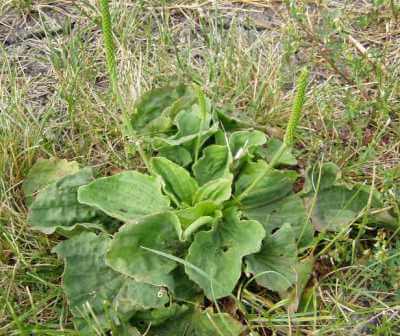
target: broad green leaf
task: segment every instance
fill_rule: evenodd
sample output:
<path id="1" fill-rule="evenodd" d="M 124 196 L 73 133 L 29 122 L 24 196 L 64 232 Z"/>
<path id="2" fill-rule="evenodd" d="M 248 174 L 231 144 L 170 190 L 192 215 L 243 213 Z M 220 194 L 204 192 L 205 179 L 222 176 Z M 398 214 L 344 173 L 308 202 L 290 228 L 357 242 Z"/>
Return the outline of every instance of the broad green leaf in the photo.
<path id="1" fill-rule="evenodd" d="M 228 111 L 217 110 L 217 114 L 219 122 L 222 124 L 224 130 L 229 132 L 236 131 L 240 129 L 248 128 L 249 124 L 244 122 L 238 118 L 235 117 Z"/>
<path id="2" fill-rule="evenodd" d="M 190 88 L 183 85 L 179 85 L 175 87 L 169 87 L 157 88 L 150 91 L 143 95 L 134 107 L 134 112 L 131 117 L 131 128 L 139 134 L 150 135 L 156 133 L 166 132 L 171 126 L 176 113 L 182 109 L 186 108 L 192 104 L 195 98 L 192 94 Z"/>
<path id="3" fill-rule="evenodd" d="M 253 274 L 257 283 L 261 286 L 265 287 L 273 291 L 281 292 L 286 290 L 294 284 L 296 279 L 297 249 L 293 230 L 289 224 L 285 224 L 277 231 L 271 235 L 269 233 L 263 241 L 261 250 L 259 253 L 246 257 L 245 262 L 247 265 L 246 271 Z"/>
<path id="4" fill-rule="evenodd" d="M 167 321 L 171 319 L 179 319 L 190 308 L 186 305 L 180 305 L 176 303 L 173 303 L 168 306 L 162 307 L 155 309 L 139 312 L 132 317 L 131 322 L 145 333 L 148 335 L 147 330 L 150 325 L 155 327 L 161 325 Z"/>
<path id="5" fill-rule="evenodd" d="M 266 148 L 261 148 L 257 149 L 256 153 L 264 159 L 270 163 L 274 156 L 279 150 L 282 145 L 282 141 L 278 139 L 273 138 L 269 140 L 268 140 L 266 144 Z M 279 159 L 276 163 L 276 165 L 286 165 L 290 166 L 298 164 L 296 159 L 293 155 L 291 151 L 291 148 L 287 147 L 281 155 Z"/>
<path id="6" fill-rule="evenodd" d="M 108 177 L 100 178 L 83 187 L 79 188 L 78 193 L 79 202 L 100 209 L 110 216 L 125 221 L 135 221 L 144 216 L 164 211 L 169 208 L 169 199 L 161 194 L 161 183 L 157 178 L 139 173 L 135 171 L 127 171 Z"/>
<path id="7" fill-rule="evenodd" d="M 211 125 L 211 118 L 209 102 L 207 106 L 208 113 L 204 115 L 198 104 L 191 105 L 190 109 L 182 110 L 176 117 L 174 123 L 178 130 L 176 134 L 167 138 L 157 138 L 157 147 L 161 148 L 167 144 L 173 146 L 183 145 L 192 153 L 197 142 L 201 145 L 212 135 L 218 130 L 218 125 L 216 124 Z"/>
<path id="8" fill-rule="evenodd" d="M 322 191 L 335 185 L 341 176 L 340 168 L 333 163 L 329 162 L 321 165 L 319 164 L 313 166 L 307 169 L 304 187 L 303 189 L 303 193 L 316 192 Z"/>
<path id="9" fill-rule="evenodd" d="M 398 219 L 398 217 L 395 212 L 390 209 L 382 209 L 383 205 L 381 203 L 381 206 L 376 207 L 381 209 L 374 209 L 373 213 L 370 211 L 367 218 L 369 224 L 379 227 L 385 228 L 391 230 L 398 230 L 400 225 L 400 223 Z"/>
<path id="10" fill-rule="evenodd" d="M 181 111 L 176 118 L 175 123 L 178 129 L 175 139 L 178 139 L 190 135 L 197 134 L 202 131 L 209 129 L 211 121 L 210 106 L 209 101 L 206 107 L 208 111 L 206 111 L 206 115 L 204 115 L 200 108 L 198 104 L 195 104 L 188 110 Z"/>
<path id="11" fill-rule="evenodd" d="M 251 152 L 253 149 L 266 143 L 266 139 L 265 134 L 261 132 L 256 130 L 250 131 L 238 131 L 231 134 L 229 141 L 229 145 L 234 159 L 237 160 Z"/>
<path id="12" fill-rule="evenodd" d="M 247 218 L 256 220 L 263 224 L 266 232 L 270 233 L 274 230 L 281 227 L 286 223 L 291 224 L 296 239 L 301 246 L 307 245 L 313 238 L 314 231 L 309 219 L 302 199 L 298 195 L 292 194 L 288 196 L 265 205 L 255 208 L 244 209 L 243 212 Z"/>
<path id="13" fill-rule="evenodd" d="M 197 181 L 202 185 L 212 180 L 219 178 L 226 177 L 230 174 L 229 171 L 229 166 L 231 162 L 231 155 L 229 149 L 225 146 L 216 145 L 212 145 L 207 147 L 203 150 L 203 155 L 193 166 L 193 173 Z"/>
<path id="14" fill-rule="evenodd" d="M 47 234 L 53 233 L 59 228 L 63 228 L 67 230 L 78 223 L 93 223 L 100 220 L 105 216 L 95 209 L 86 205 L 79 203 L 77 199 L 77 191 L 79 187 L 88 184 L 94 179 L 91 168 L 85 168 L 72 175 L 66 176 L 59 181 L 55 182 L 39 193 L 31 205 L 28 216 L 28 223 L 37 229 Z"/>
<path id="15" fill-rule="evenodd" d="M 178 265 L 178 267 L 173 270 L 172 275 L 174 279 L 174 286 L 172 290 L 173 294 L 175 300 L 179 301 L 188 302 L 194 302 L 196 297 L 200 295 L 202 296 L 201 292 L 202 292 L 200 287 L 188 278 L 187 274 L 185 272 L 183 265 Z"/>
<path id="16" fill-rule="evenodd" d="M 238 216 L 236 209 L 230 208 L 225 211 L 223 219 L 215 225 L 212 230 L 199 232 L 195 236 L 194 240 L 189 250 L 186 260 L 185 270 L 191 280 L 197 283 L 204 291 L 206 296 L 212 301 L 231 294 L 240 276 L 241 272 L 242 258 L 247 255 L 257 252 L 261 246 L 261 242 L 265 235 L 265 232 L 261 224 L 256 221 L 251 220 L 241 221 Z"/>
<path id="17" fill-rule="evenodd" d="M 192 161 L 192 157 L 190 152 L 183 146 L 182 145 L 178 146 L 169 146 L 169 145 L 163 147 L 159 149 L 159 155 L 166 158 L 182 167 L 185 167 L 189 165 Z"/>
<path id="18" fill-rule="evenodd" d="M 167 293 L 160 295 L 162 288 L 138 282 L 113 270 L 105 264 L 105 255 L 111 240 L 105 235 L 97 235 L 93 233 L 85 232 L 61 243 L 52 250 L 65 260 L 65 269 L 63 277 L 63 286 L 68 298 L 71 311 L 74 317 L 74 322 L 82 335 L 92 335 L 97 333 L 91 328 L 96 327 L 107 331 L 110 327 L 110 318 L 117 318 L 125 315 L 129 318 L 134 312 L 152 308 L 163 307 L 169 300 Z"/>
<path id="19" fill-rule="evenodd" d="M 292 192 L 294 182 L 297 180 L 298 175 L 295 171 L 270 169 L 265 175 L 265 173 L 268 169 L 268 164 L 264 161 L 261 160 L 254 163 L 247 163 L 240 173 L 235 185 L 235 195 L 239 196 L 261 176 L 263 176 L 254 186 L 254 188 L 244 197 L 240 200 L 244 209 L 257 208 L 269 204 L 282 198 L 288 195 Z"/>
<path id="20" fill-rule="evenodd" d="M 359 216 L 368 205 L 369 193 L 368 189 L 354 187 L 352 190 L 344 186 L 333 186 L 319 192 L 305 199 L 309 209 L 312 209 L 312 214 L 311 218 L 313 224 L 318 231 L 340 231 L 345 226 L 349 224 Z M 373 201 L 370 207 L 374 208 L 377 204 Z"/>
<path id="21" fill-rule="evenodd" d="M 220 129 L 213 135 L 214 145 L 220 146 L 225 146 L 228 144 L 229 144 L 228 136 L 227 132 Z M 209 145 L 209 147 L 213 146 L 213 145 Z M 230 152 L 230 149 L 229 150 Z"/>
<path id="22" fill-rule="evenodd" d="M 120 313 L 126 315 L 129 319 L 134 312 L 163 307 L 170 302 L 168 292 L 165 288 L 151 285 L 151 284 L 130 280 L 132 281 L 126 281 L 120 289 L 114 301 L 115 309 Z"/>
<path id="23" fill-rule="evenodd" d="M 179 219 L 181 223 L 182 229 L 185 229 L 191 224 L 198 219 L 205 216 L 216 217 L 216 213 L 220 208 L 216 203 L 209 201 L 204 201 L 198 203 L 192 207 L 189 207 L 184 209 L 178 210 L 175 212 Z"/>
<path id="24" fill-rule="evenodd" d="M 171 286 L 171 275 L 168 274 L 176 267 L 176 262 L 153 253 L 143 248 L 149 248 L 169 254 L 175 255 L 179 248 L 180 224 L 178 218 L 172 213 L 167 212 L 149 216 L 142 218 L 139 222 L 126 224 L 116 233 L 106 257 L 107 264 L 115 270 L 126 275 L 133 277 L 135 280 L 161 286 Z"/>
<path id="25" fill-rule="evenodd" d="M 193 308 L 180 315 L 178 318 L 168 320 L 158 327 L 150 329 L 149 334 L 151 336 L 232 336 L 239 336 L 244 330 L 244 326 L 238 321 L 234 319 L 227 313 L 215 313 L 210 309 L 202 311 L 195 308 Z"/>
<path id="26" fill-rule="evenodd" d="M 221 204 L 227 200 L 231 197 L 231 188 L 233 176 L 229 178 L 221 178 L 214 180 L 210 181 L 199 188 L 194 196 L 194 203 L 198 203 L 204 201 L 211 201 L 217 204 Z"/>
<path id="27" fill-rule="evenodd" d="M 364 210 L 369 210 L 367 217 L 368 223 L 376 226 L 380 226 L 392 229 L 397 229 L 399 225 L 397 219 L 386 210 L 376 212 L 375 210 L 384 208 L 380 193 L 366 186 L 355 185 L 351 189 L 340 183 L 340 170 L 334 163 L 326 163 L 322 165 L 316 165 L 312 168 L 308 169 L 303 193 L 305 196 L 305 202 L 311 215 L 312 222 L 316 229 L 320 231 L 339 231 L 362 215 Z"/>
<path id="28" fill-rule="evenodd" d="M 76 174 L 79 170 L 79 164 L 75 161 L 70 162 L 64 159 L 51 158 L 53 159 L 43 159 L 39 160 L 33 165 L 24 181 L 22 185 L 22 189 L 24 193 L 26 204 L 29 206 L 32 202 L 38 192 L 54 182 L 55 182 L 68 175 Z"/>
<path id="29" fill-rule="evenodd" d="M 185 169 L 172 162 L 165 158 L 160 157 L 156 157 L 151 160 L 151 164 L 153 172 L 160 176 L 163 180 L 165 185 L 165 191 L 175 199 L 187 205 L 191 205 L 193 202 L 193 198 L 198 188 L 196 180 L 190 176 L 189 172 Z"/>
<path id="30" fill-rule="evenodd" d="M 108 315 L 112 313 L 112 303 L 119 290 L 125 281 L 124 277 L 114 271 L 105 264 L 104 257 L 106 251 L 109 245 L 110 239 L 103 235 L 98 236 L 93 233 L 86 232 L 62 242 L 52 250 L 65 260 L 65 269 L 63 277 L 63 287 L 68 299 L 70 308 L 74 318 L 74 323 L 79 330 L 81 335 L 92 335 L 97 333 L 91 328 L 96 327 L 102 330 L 108 330 L 110 326 Z"/>

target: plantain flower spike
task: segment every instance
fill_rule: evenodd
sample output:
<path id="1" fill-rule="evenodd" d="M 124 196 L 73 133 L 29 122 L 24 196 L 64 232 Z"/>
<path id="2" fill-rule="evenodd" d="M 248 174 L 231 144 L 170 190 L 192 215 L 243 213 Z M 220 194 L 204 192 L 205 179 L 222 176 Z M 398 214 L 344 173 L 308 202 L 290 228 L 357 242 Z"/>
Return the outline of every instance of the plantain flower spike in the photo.
<path id="1" fill-rule="evenodd" d="M 296 88 L 297 91 L 293 105 L 292 112 L 287 126 L 286 131 L 284 138 L 284 142 L 287 147 L 293 146 L 296 129 L 299 123 L 303 106 L 305 102 L 306 94 L 306 89 L 308 82 L 309 73 L 307 68 L 305 67 L 302 71 L 297 81 Z"/>

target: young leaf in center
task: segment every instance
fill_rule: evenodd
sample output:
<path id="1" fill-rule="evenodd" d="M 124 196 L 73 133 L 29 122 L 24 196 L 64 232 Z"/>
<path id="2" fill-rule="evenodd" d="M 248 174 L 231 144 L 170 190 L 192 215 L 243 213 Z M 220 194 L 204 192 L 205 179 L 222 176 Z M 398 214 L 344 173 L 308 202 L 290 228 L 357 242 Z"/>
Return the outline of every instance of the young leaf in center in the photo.
<path id="1" fill-rule="evenodd" d="M 197 182 L 192 178 L 187 170 L 183 168 L 171 161 L 165 158 L 161 157 L 156 157 L 151 160 L 152 171 L 158 175 L 162 178 L 165 184 L 165 192 L 179 204 L 181 202 L 187 205 L 192 205 L 193 197 L 196 192 L 198 188 Z"/>

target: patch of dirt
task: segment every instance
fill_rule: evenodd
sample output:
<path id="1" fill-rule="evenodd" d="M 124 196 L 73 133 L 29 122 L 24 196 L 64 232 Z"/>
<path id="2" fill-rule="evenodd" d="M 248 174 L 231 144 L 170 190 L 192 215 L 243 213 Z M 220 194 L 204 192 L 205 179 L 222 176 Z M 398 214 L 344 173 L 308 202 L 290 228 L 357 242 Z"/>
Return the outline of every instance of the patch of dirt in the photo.
<path id="1" fill-rule="evenodd" d="M 48 56 L 48 40 L 61 38 L 69 33 L 67 32 L 73 27 L 76 14 L 76 9 L 70 4 L 62 2 L 51 4 L 33 5 L 31 12 L 23 12 L 15 8 L 10 8 L 4 11 L 0 18 L 0 44 L 2 44 L 7 55 L 4 59 L 6 67 L 0 68 L 0 76 L 4 78 L 5 85 L 11 90 L 13 86 L 22 87 L 27 88 L 23 95 L 30 98 L 24 101 L 25 105 L 32 107 L 36 111 L 46 105 L 49 97 L 53 94 L 54 88 L 56 82 Z M 1 74 L 1 70 L 12 71 L 10 77 L 10 73 Z"/>

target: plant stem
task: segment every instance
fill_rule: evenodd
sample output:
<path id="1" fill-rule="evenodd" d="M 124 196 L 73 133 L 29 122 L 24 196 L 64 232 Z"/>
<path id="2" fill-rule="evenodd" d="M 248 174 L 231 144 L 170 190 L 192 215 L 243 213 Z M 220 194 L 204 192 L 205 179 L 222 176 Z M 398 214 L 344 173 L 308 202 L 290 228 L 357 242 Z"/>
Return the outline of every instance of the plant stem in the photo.
<path id="1" fill-rule="evenodd" d="M 109 7 L 108 0 L 100 0 L 100 9 L 102 20 L 102 27 L 104 46 L 105 48 L 106 64 L 112 87 L 113 93 L 116 98 L 118 95 L 118 81 L 116 64 L 115 57 L 115 48 L 112 35 L 111 20 L 110 12 Z"/>
<path id="2" fill-rule="evenodd" d="M 108 0 L 100 0 L 100 10 L 102 21 L 102 26 L 103 38 L 106 60 L 106 64 L 109 77 L 111 83 L 112 91 L 113 95 L 117 101 L 117 103 L 123 114 L 123 122 L 124 126 L 123 133 L 127 133 L 127 130 L 129 130 L 129 119 L 124 107 L 124 105 L 119 91 L 118 80 L 115 51 L 115 45 L 114 45 L 112 29 L 111 18 Z"/>
<path id="3" fill-rule="evenodd" d="M 283 143 L 278 150 L 274 155 L 272 159 L 268 164 L 264 172 L 257 176 L 254 180 L 237 198 L 238 201 L 244 199 L 256 186 L 278 163 L 285 150 L 293 146 L 295 133 L 300 120 L 302 109 L 304 105 L 305 99 L 305 92 L 308 81 L 308 71 L 305 67 L 301 73 L 298 79 L 296 86 L 297 90 L 292 110 L 286 130 Z"/>
<path id="4" fill-rule="evenodd" d="M 194 159 L 194 163 L 196 163 L 198 159 L 200 148 L 201 140 L 201 136 L 207 116 L 207 111 L 206 100 L 204 94 L 201 90 L 200 87 L 196 87 L 197 94 L 198 98 L 199 107 L 201 115 L 201 120 L 200 127 L 198 135 L 196 139 L 195 148 Z"/>
<path id="5" fill-rule="evenodd" d="M 110 82 L 111 82 L 112 94 L 117 103 L 117 107 L 118 106 L 122 113 L 122 123 L 121 132 L 124 136 L 129 137 L 134 132 L 132 132 L 129 114 L 124 104 L 119 90 L 115 51 L 115 47 L 113 39 L 112 27 L 111 18 L 108 0 L 99 0 L 100 4 L 100 9 L 102 25 L 102 30 L 106 61 L 107 70 Z M 124 145 L 125 154 L 128 158 L 129 152 L 129 144 Z"/>

